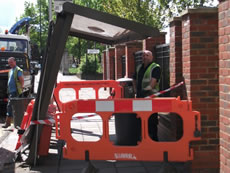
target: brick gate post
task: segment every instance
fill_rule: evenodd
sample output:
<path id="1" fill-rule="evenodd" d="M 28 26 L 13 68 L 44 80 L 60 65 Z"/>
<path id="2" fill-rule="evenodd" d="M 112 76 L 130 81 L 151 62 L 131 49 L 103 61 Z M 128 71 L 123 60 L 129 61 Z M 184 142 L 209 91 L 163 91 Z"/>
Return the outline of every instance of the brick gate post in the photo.
<path id="1" fill-rule="evenodd" d="M 194 159 L 192 162 L 192 172 L 200 172 L 204 171 L 212 173 L 219 173 L 219 79 L 219 67 L 218 58 L 219 60 L 218 51 L 218 12 L 217 8 L 199 8 L 197 9 L 189 9 L 182 13 L 182 45 L 183 75 L 185 79 L 188 99 L 192 100 L 194 110 L 200 111 L 201 115 L 201 121 L 202 137 L 201 141 L 193 142 L 191 146 L 194 148 Z"/>

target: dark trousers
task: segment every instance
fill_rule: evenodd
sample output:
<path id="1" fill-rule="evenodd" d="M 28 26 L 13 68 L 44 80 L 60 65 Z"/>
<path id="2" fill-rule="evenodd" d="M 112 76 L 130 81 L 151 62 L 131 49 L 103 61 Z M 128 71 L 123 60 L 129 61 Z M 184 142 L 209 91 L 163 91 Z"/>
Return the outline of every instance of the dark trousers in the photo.
<path id="1" fill-rule="evenodd" d="M 148 132 L 151 139 L 155 141 L 158 141 L 158 126 L 157 128 L 158 122 L 158 113 L 155 113 L 151 115 L 150 116 L 148 120 Z M 137 98 L 143 98 L 147 96 L 149 96 L 144 94 L 139 93 L 139 97 L 138 95 Z M 141 94 L 143 97 L 140 97 Z"/>
<path id="2" fill-rule="evenodd" d="M 151 115 L 148 121 L 148 132 L 151 139 L 155 141 L 158 141 L 158 134 L 157 136 L 158 132 L 158 127 L 157 129 L 158 121 L 158 113 L 155 113 Z"/>

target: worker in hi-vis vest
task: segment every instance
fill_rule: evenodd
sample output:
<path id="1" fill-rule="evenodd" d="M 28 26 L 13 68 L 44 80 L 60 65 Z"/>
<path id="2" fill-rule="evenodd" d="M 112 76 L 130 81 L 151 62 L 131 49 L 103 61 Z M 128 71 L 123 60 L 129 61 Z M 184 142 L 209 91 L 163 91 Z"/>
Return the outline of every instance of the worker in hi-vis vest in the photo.
<path id="1" fill-rule="evenodd" d="M 134 92 L 135 92 L 137 98 L 143 98 L 153 94 L 159 91 L 159 86 L 161 75 L 161 70 L 160 66 L 156 63 L 155 64 L 154 59 L 151 51 L 147 50 L 144 50 L 142 54 L 142 64 L 141 64 L 136 68 L 136 72 L 133 77 Z M 157 130 L 158 118 L 158 114 L 156 113 L 152 115 L 151 115 L 148 121 L 148 125 L 149 127 L 148 129 L 149 135 L 153 140 L 158 141 Z"/>
<path id="2" fill-rule="evenodd" d="M 7 112 L 5 124 L 3 127 L 4 128 L 10 127 L 12 119 L 13 118 L 12 107 L 10 99 L 15 97 L 19 97 L 22 93 L 24 85 L 23 70 L 19 67 L 16 65 L 16 61 L 14 57 L 10 57 L 8 60 L 8 63 L 11 69 L 10 70 L 8 76 L 8 97 Z"/>

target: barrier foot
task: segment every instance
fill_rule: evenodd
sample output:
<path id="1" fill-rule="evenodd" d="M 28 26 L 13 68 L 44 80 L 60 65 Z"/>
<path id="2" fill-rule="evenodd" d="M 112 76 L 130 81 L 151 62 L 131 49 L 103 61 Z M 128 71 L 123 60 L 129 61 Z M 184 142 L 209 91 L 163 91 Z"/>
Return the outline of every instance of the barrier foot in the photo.
<path id="1" fill-rule="evenodd" d="M 92 163 L 89 161 L 88 160 L 88 165 L 85 169 L 84 167 L 81 173 L 97 173 L 98 171 L 98 169 L 94 167 Z"/>
<path id="2" fill-rule="evenodd" d="M 164 153 L 163 158 L 164 156 L 164 161 L 162 166 L 159 172 L 160 173 L 177 173 L 177 171 L 176 167 L 172 165 L 172 164 L 168 162 L 168 152 L 164 152 L 163 155 Z"/>
<path id="3" fill-rule="evenodd" d="M 98 169 L 94 167 L 90 160 L 90 154 L 88 150 L 86 150 L 85 153 L 85 160 L 88 164 L 86 168 L 83 168 L 82 172 L 80 173 L 97 173 L 98 171 Z"/>
<path id="4" fill-rule="evenodd" d="M 65 141 L 63 140 L 58 140 L 57 144 L 58 152 L 58 160 L 57 173 L 61 172 L 60 171 L 61 162 L 63 157 L 63 148 L 65 144 Z"/>

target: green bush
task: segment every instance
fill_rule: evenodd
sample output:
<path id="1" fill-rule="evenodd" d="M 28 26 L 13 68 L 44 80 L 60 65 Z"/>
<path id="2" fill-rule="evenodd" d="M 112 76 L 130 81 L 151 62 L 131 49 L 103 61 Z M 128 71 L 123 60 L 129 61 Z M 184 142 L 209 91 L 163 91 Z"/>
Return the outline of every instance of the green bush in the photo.
<path id="1" fill-rule="evenodd" d="M 94 55 L 88 55 L 88 60 L 86 63 L 86 56 L 82 57 L 81 62 L 78 68 L 70 68 L 69 71 L 70 73 L 74 73 L 89 74 L 98 73 L 102 73 L 102 67 L 100 63 L 98 61 L 96 57 L 96 61 L 95 63 L 95 59 Z"/>
<path id="2" fill-rule="evenodd" d="M 69 73 L 71 74 L 75 74 L 79 73 L 79 69 L 75 68 L 69 68 Z"/>

